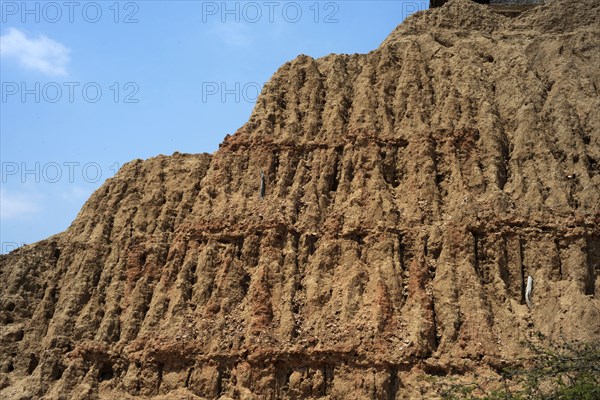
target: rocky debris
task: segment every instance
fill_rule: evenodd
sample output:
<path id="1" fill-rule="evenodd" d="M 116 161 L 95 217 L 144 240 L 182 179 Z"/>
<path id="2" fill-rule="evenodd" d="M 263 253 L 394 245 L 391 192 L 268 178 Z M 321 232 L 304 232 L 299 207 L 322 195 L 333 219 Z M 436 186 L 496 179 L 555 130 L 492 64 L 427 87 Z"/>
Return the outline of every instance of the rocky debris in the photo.
<path id="1" fill-rule="evenodd" d="M 331 55 L 317 60 L 303 55 L 282 66 L 265 86 L 248 123 L 226 139 L 215 154 L 163 156 L 127 164 L 92 195 L 67 231 L 0 257 L 0 399 L 154 398 L 159 399 L 349 398 L 390 399 L 437 398 L 438 381 L 457 376 L 489 387 L 498 383 L 498 368 L 511 364 L 525 350 L 519 342 L 539 331 L 551 337 L 586 340 L 600 339 L 600 95 L 599 2 L 592 0 L 556 0 L 510 19 L 467 0 L 452 0 L 443 7 L 415 14 L 396 29 L 379 48 L 365 55 Z M 526 277 L 535 279 L 531 310 L 525 303 Z"/>

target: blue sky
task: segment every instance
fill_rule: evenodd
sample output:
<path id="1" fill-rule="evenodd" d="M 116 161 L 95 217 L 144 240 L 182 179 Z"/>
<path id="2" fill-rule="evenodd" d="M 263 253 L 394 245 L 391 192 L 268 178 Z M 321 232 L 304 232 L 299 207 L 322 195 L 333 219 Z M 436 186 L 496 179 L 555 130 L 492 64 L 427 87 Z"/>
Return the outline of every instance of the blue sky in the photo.
<path id="1" fill-rule="evenodd" d="M 0 1 L 0 157 L 1 161 L 0 232 L 3 253 L 25 243 L 31 243 L 66 230 L 89 195 L 128 160 L 153 157 L 160 154 L 214 152 L 226 134 L 234 133 L 249 117 L 258 91 L 279 66 L 301 54 L 318 57 L 333 53 L 364 53 L 375 49 L 408 14 L 428 6 L 428 1 L 390 1 L 98 1 L 94 2 Z"/>

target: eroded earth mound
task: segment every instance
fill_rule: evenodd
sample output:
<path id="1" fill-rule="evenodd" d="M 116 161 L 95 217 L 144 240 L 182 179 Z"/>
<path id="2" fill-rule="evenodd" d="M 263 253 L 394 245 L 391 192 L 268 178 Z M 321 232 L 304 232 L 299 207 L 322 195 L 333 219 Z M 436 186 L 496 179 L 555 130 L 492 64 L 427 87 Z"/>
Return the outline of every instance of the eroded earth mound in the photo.
<path id="1" fill-rule="evenodd" d="M 281 67 L 265 86 L 249 121 L 213 154 L 163 156 L 130 162 L 93 194 L 67 231 L 0 257 L 0 399 L 124 399 L 138 396 L 171 399 L 397 399 L 436 398 L 438 380 L 458 376 L 492 386 L 498 379 L 497 371 L 525 353 L 520 341 L 537 333 L 569 339 L 600 340 L 600 5 L 597 0 L 550 1 L 511 19 L 468 0 L 452 0 L 443 7 L 413 14 L 370 54 L 332 55 L 317 59 L 302 55 Z M 534 277 L 531 309 L 524 303 L 526 277 Z M 261 197 L 261 169 L 264 173 L 264 193 Z"/>

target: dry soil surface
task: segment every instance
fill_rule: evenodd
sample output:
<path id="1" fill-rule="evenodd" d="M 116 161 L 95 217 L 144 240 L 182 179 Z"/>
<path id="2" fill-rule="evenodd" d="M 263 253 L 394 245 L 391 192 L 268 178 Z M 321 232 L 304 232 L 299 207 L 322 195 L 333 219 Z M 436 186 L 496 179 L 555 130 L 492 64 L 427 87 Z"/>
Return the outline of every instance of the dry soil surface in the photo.
<path id="1" fill-rule="evenodd" d="M 163 156 L 130 162 L 91 196 L 67 231 L 0 257 L 0 398 L 5 399 L 230 399 L 432 399 L 439 395 L 439 382 L 456 377 L 490 387 L 498 383 L 498 370 L 527 354 L 520 342 L 539 332 L 555 338 L 600 340 L 600 2 L 596 0 L 553 0 L 511 19 L 467 0 L 452 0 L 442 8 L 417 13 L 406 20 L 377 49 L 367 54 L 331 55 L 318 59 L 303 55 L 282 66 L 266 84 L 249 121 L 213 154 Z M 533 276 L 532 308 L 525 305 L 525 280 Z M 261 194 L 261 169 L 264 173 L 264 198 Z"/>

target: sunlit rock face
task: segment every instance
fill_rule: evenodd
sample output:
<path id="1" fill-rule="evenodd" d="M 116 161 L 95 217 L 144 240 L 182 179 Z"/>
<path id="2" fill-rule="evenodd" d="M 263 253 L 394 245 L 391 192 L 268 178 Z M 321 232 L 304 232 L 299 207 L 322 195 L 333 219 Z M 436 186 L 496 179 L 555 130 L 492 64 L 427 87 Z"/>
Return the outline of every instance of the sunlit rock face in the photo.
<path id="1" fill-rule="evenodd" d="M 370 54 L 334 55 L 316 59 L 303 55 L 282 66 L 265 86 L 250 119 L 213 154 L 163 156 L 128 163 L 91 196 L 67 231 L 0 257 L 0 398 L 91 399 L 163 398 L 394 399 L 436 398 L 440 381 L 456 378 L 491 386 L 498 382 L 497 370 L 527 353 L 520 343 L 539 331 L 553 338 L 600 340 L 600 97 L 600 47 L 598 1 L 556 1 L 509 19 L 469 0 L 451 0 L 446 6 L 412 15 Z M 524 303 L 528 276 L 534 281 L 529 307 Z"/>

